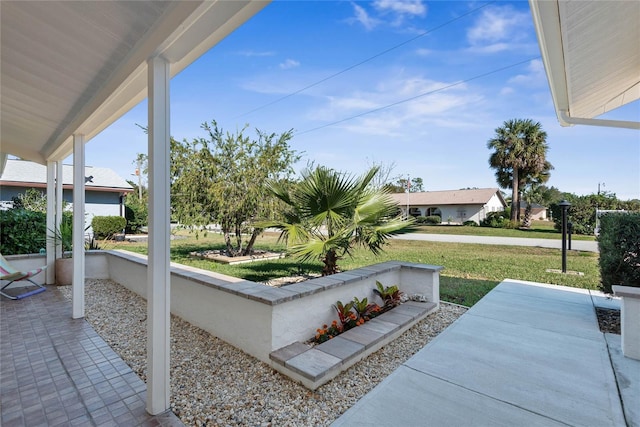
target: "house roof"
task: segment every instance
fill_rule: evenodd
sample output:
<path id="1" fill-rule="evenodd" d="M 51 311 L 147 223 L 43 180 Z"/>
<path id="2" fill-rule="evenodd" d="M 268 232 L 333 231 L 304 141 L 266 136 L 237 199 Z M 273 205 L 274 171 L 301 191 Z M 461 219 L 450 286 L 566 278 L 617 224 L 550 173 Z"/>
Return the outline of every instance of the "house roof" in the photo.
<path id="1" fill-rule="evenodd" d="M 556 112 L 561 125 L 585 124 L 626 127 L 640 130 L 640 122 L 592 120 L 597 116 L 640 99 L 640 5 L 640 1 L 600 1 L 530 0 L 532 14 Z"/>
<path id="2" fill-rule="evenodd" d="M 46 183 L 47 167 L 40 164 L 28 161 L 9 159 L 6 163 L 5 169 L 0 177 L 0 185 L 9 186 L 40 187 L 45 187 Z M 85 190 L 92 191 L 109 191 L 132 192 L 133 188 L 127 181 L 110 168 L 85 166 L 85 178 L 87 181 L 85 185 Z M 73 165 L 63 165 L 63 186 L 71 189 L 73 182 Z"/>
<path id="3" fill-rule="evenodd" d="M 73 150 L 72 134 L 83 134 L 86 142 L 147 97 L 147 59 L 156 56 L 164 57 L 169 63 L 171 78 L 177 74 L 269 3 L 265 0 L 203 1 L 161 1 L 149 0 L 127 1 L 72 1 L 58 0 L 42 2 L 2 0 L 0 4 L 0 25 L 2 32 L 0 51 L 0 121 L 2 153 L 41 163 L 65 159 Z"/>
<path id="4" fill-rule="evenodd" d="M 467 205 L 485 205 L 496 193 L 502 204 L 507 206 L 498 188 L 483 188 L 481 189 L 466 189 L 458 190 L 436 191 L 408 193 L 394 193 L 390 195 L 398 205 L 425 206 Z"/>

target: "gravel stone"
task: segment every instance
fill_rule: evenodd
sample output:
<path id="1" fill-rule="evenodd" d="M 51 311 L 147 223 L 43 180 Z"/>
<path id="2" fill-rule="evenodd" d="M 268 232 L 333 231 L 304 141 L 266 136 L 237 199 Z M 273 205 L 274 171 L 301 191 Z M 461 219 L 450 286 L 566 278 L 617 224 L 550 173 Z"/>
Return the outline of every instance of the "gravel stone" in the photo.
<path id="1" fill-rule="evenodd" d="M 393 371 L 452 323 L 466 311 L 466 307 L 442 302 L 439 311 L 430 315 L 392 342 L 366 358 L 315 391 L 311 391 L 274 370 L 266 364 L 174 315 L 171 316 L 171 409 L 188 426 L 325 426 L 330 424 Z M 98 333 L 142 379 L 146 381 L 146 301 L 113 281 L 87 279 L 85 289 L 85 305 L 86 319 Z M 71 300 L 71 286 L 58 288 Z"/>

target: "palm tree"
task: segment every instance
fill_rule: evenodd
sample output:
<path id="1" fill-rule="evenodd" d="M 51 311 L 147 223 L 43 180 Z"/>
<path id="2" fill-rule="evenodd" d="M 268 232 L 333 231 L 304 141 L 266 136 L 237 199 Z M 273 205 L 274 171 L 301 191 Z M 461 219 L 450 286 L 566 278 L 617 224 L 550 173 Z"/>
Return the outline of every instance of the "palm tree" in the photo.
<path id="1" fill-rule="evenodd" d="M 330 275 L 338 272 L 337 262 L 346 255 L 351 255 L 351 251 L 357 246 L 363 246 L 378 255 L 389 236 L 409 231 L 413 223 L 394 216 L 397 211 L 397 206 L 385 189 L 376 189 L 370 185 L 380 167 L 374 167 L 361 177 L 357 178 L 318 165 L 315 169 L 304 171 L 302 181 L 292 186 L 276 181 L 269 181 L 269 191 L 285 203 L 290 209 L 283 213 L 285 220 L 268 223 L 263 225 L 281 230 L 280 238 L 286 241 L 294 255 L 300 257 L 303 261 L 316 257 L 320 258 L 324 264 L 322 275 Z"/>
<path id="2" fill-rule="evenodd" d="M 513 119 L 504 122 L 503 126 L 495 130 L 495 136 L 487 142 L 488 148 L 494 150 L 489 159 L 490 167 L 496 170 L 497 181 L 501 187 L 506 188 L 510 187 L 512 191 L 511 221 L 519 221 L 520 213 L 520 190 L 527 184 L 537 182 L 547 182 L 549 175 L 549 171 L 554 168 L 546 159 L 546 154 L 548 147 L 546 140 L 547 134 L 543 131 L 540 123 L 527 119 Z"/>

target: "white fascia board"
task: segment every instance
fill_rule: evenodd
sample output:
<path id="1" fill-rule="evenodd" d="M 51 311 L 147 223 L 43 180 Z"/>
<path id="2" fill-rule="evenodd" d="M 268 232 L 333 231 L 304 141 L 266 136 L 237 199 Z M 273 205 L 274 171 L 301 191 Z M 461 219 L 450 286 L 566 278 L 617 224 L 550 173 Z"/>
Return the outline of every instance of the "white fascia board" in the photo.
<path id="1" fill-rule="evenodd" d="M 542 57 L 551 92 L 552 97 L 558 120 L 562 126 L 571 126 L 572 124 L 565 122 L 560 111 L 569 111 L 568 88 L 566 77 L 564 56 L 559 8 L 558 0 L 529 0 L 532 15 Z"/>

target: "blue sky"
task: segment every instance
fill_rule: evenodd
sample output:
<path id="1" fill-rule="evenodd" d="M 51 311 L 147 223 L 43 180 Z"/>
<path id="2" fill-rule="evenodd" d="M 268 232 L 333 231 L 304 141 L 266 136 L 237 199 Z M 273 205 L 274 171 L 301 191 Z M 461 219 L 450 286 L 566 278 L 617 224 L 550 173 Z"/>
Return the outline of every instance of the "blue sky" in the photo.
<path id="1" fill-rule="evenodd" d="M 486 144 L 506 119 L 529 118 L 540 122 L 548 135 L 548 158 L 555 167 L 548 184 L 575 194 L 597 193 L 598 185 L 622 199 L 640 198 L 640 133 L 633 130 L 584 126 L 561 128 L 556 118 L 527 1 L 490 3 L 458 1 L 274 1 L 171 81 L 171 135 L 180 140 L 206 136 L 199 125 L 214 118 L 224 130 L 234 132 L 249 123 L 252 136 L 254 127 L 269 133 L 294 129 L 291 147 L 304 154 L 298 170 L 309 160 L 338 170 L 361 173 L 373 163 L 395 164 L 393 175 L 422 177 L 427 191 L 496 186 L 494 173 L 488 166 L 489 151 Z M 124 177 L 133 179 L 135 153 L 147 153 L 147 137 L 135 124 L 147 125 L 145 100 L 87 144 L 86 165 L 110 167 Z M 639 120 L 640 106 L 637 101 L 602 117 L 624 120 Z M 327 80 L 303 91 L 299 91 L 322 80 Z M 379 54 L 361 65 L 353 66 Z"/>

